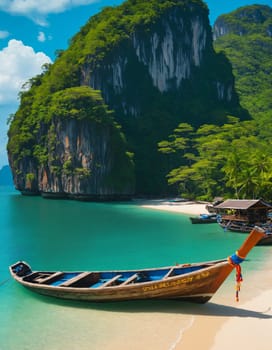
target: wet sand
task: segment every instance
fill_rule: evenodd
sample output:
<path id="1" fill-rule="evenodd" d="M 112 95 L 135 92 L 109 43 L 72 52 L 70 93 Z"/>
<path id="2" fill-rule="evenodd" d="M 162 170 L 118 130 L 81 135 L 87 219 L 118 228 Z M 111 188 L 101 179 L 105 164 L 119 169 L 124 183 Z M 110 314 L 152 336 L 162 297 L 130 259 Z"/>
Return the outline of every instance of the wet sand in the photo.
<path id="1" fill-rule="evenodd" d="M 272 255 L 267 254 L 268 258 L 264 265 L 263 270 L 251 273 L 243 282 L 239 302 L 235 302 L 235 273 L 233 272 L 229 278 L 233 278 L 233 287 L 231 283 L 222 286 L 208 304 L 199 306 L 199 313 L 194 314 L 193 321 L 184 330 L 168 350 L 188 350 L 200 348 L 202 350 L 227 350 L 234 347 L 236 348 L 252 350 L 266 350 L 271 349 L 272 337 Z M 161 200 L 145 201 L 141 203 L 142 206 L 151 209 L 178 212 L 183 214 L 196 215 L 207 213 L 206 206 L 207 203 L 181 202 L 176 202 Z M 266 247 L 264 248 L 272 251 L 272 247 Z"/>

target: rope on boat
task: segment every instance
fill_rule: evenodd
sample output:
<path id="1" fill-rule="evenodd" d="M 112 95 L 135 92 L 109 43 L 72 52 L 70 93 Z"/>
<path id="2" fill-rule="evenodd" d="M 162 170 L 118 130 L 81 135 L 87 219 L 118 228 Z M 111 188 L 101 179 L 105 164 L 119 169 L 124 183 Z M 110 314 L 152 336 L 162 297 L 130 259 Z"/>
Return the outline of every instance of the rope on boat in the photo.
<path id="1" fill-rule="evenodd" d="M 10 278 L 9 278 L 5 280 L 4 279 L 1 283 L 0 281 L 0 288 L 2 286 L 10 280 Z"/>
<path id="2" fill-rule="evenodd" d="M 238 303 L 239 299 L 239 294 L 241 286 L 241 282 L 243 281 L 241 269 L 240 263 L 241 263 L 244 261 L 245 257 L 240 256 L 238 251 L 235 251 L 237 252 L 228 258 L 228 262 L 236 269 L 236 300 Z"/>

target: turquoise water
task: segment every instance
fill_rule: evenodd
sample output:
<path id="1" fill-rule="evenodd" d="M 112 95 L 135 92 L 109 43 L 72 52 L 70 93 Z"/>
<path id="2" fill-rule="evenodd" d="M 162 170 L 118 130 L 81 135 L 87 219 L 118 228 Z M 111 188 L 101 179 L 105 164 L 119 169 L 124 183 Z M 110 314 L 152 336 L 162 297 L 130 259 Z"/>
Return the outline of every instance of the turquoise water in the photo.
<path id="1" fill-rule="evenodd" d="M 45 200 L 39 197 L 25 197 L 8 188 L 0 188 L 0 233 L 1 237 L 0 254 L 0 325 L 0 350 L 30 350 L 42 349 L 51 350 L 66 349 L 70 350 L 85 349 L 144 349 L 175 349 L 174 345 L 182 334 L 182 330 L 189 326 L 192 321 L 192 315 L 198 312 L 199 308 L 206 307 L 168 301 L 162 302 L 147 301 L 101 304 L 71 302 L 52 299 L 34 294 L 15 283 L 9 276 L 8 266 L 18 260 L 26 260 L 34 269 L 71 270 L 95 270 L 153 267 L 222 258 L 235 252 L 245 238 L 242 234 L 225 233 L 217 224 L 207 225 L 191 225 L 188 216 L 143 208 L 132 203 L 86 203 L 62 200 Z M 262 261 L 267 253 L 266 247 L 257 247 L 249 254 L 249 261 L 244 263 L 247 270 L 261 268 Z M 162 337 L 162 333 L 166 326 L 173 331 Z"/>

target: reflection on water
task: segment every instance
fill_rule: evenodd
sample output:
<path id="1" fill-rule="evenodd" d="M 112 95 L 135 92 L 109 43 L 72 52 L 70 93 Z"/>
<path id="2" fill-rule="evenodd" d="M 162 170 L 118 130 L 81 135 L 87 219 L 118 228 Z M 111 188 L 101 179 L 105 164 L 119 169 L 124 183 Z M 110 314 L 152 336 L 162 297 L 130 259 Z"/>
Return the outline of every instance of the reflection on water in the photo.
<path id="1" fill-rule="evenodd" d="M 36 269 L 78 270 L 132 268 L 171 265 L 177 262 L 188 262 L 210 260 L 224 257 L 234 252 L 244 239 L 244 235 L 226 234 L 216 225 L 191 225 L 187 216 L 144 209 L 130 203 L 84 203 L 73 201 L 51 201 L 36 197 L 24 197 L 17 193 L 0 189 L 0 233 L 1 237 L 0 254 L 1 258 L 0 273 L 0 323 L 0 350 L 30 350 L 34 349 L 61 350 L 93 349 L 97 350 L 130 349 L 174 349 L 181 340 L 184 330 L 192 326 L 194 319 L 200 315 L 230 316 L 247 317 L 246 311 L 211 303 L 200 305 L 170 301 L 139 301 L 101 304 L 73 302 L 54 299 L 37 295 L 23 288 L 10 279 L 8 266 L 18 260 L 26 260 Z M 247 270 L 260 268 L 265 250 L 255 249 L 250 255 L 249 260 L 244 265 Z M 231 276 L 231 284 L 235 277 Z"/>

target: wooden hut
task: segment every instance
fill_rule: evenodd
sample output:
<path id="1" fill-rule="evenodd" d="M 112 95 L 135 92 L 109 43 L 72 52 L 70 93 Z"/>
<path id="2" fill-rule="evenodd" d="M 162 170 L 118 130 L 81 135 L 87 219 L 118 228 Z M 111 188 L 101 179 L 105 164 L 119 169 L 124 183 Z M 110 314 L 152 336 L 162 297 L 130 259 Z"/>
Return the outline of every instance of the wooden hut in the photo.
<path id="1" fill-rule="evenodd" d="M 266 202 L 261 199 L 251 200 L 235 200 L 231 199 L 223 202 L 215 206 L 214 208 L 219 215 L 220 215 L 219 224 L 224 228 L 235 231 L 250 232 L 253 226 L 257 225 L 262 226 L 267 224 L 268 220 L 268 212 L 272 209 L 272 205 Z"/>

